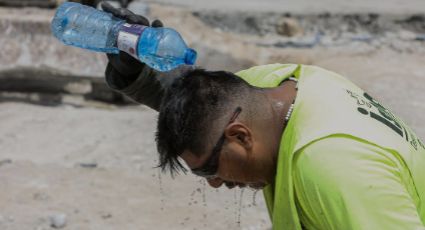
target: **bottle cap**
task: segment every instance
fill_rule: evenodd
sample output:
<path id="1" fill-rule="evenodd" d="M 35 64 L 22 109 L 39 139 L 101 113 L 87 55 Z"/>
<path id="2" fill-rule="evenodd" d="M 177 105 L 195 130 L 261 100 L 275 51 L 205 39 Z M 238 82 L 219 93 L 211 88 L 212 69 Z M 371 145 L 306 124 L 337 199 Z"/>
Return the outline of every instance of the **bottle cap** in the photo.
<path id="1" fill-rule="evenodd" d="M 186 48 L 185 57 L 185 64 L 190 65 L 191 65 L 195 64 L 197 56 L 197 54 L 195 50 L 188 48 L 187 50 Z"/>

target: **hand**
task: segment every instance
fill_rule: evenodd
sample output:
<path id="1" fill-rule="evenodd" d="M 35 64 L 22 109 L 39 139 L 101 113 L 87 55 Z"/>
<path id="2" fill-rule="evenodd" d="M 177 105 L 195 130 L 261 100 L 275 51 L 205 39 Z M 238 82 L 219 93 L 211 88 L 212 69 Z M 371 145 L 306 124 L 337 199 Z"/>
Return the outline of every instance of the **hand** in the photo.
<path id="1" fill-rule="evenodd" d="M 167 72 L 160 72 L 153 69 L 124 52 L 120 52 L 119 54 L 107 54 L 109 62 L 106 68 L 105 74 L 107 84 L 112 88 L 124 94 L 138 103 L 143 104 L 159 112 L 160 105 L 164 94 L 171 85 L 175 78 L 179 78 L 195 67 L 187 65 L 182 65 L 175 69 Z M 118 9 L 103 1 L 101 7 L 107 12 L 111 13 L 115 16 L 122 19 L 131 24 L 139 24 L 149 26 L 149 21 L 144 17 L 136 14 L 126 9 Z M 161 21 L 155 19 L 150 26 L 155 27 L 162 27 L 163 25 Z"/>
<path id="2" fill-rule="evenodd" d="M 126 86 L 135 80 L 144 68 L 150 68 L 143 63 L 124 52 L 120 51 L 119 54 L 107 54 L 109 62 L 105 72 L 106 77 L 114 80 L 112 81 L 116 86 L 118 88 L 122 88 Z M 135 14 L 129 10 L 124 8 L 115 8 L 107 2 L 102 2 L 101 6 L 104 11 L 112 14 L 116 17 L 124 20 L 128 23 L 133 24 L 138 24 L 146 26 L 158 27 L 162 27 L 163 23 L 159 20 L 154 20 L 150 26 L 149 24 L 149 20 L 143 16 Z"/>

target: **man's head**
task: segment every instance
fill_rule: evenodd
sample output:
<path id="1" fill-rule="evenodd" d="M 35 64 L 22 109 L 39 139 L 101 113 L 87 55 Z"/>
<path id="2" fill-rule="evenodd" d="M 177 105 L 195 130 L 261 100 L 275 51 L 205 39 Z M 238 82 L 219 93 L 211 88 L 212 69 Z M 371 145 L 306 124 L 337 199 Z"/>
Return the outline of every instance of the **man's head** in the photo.
<path id="1" fill-rule="evenodd" d="M 273 120 L 271 108 L 264 90 L 250 86 L 240 78 L 231 73 L 222 71 L 212 72 L 198 69 L 191 72 L 174 82 L 164 98 L 161 107 L 158 121 L 157 134 L 157 146 L 160 156 L 160 166 L 164 169 L 169 168 L 172 173 L 185 168 L 179 163 L 179 158 L 183 159 L 195 174 L 206 177 L 212 186 L 217 187 L 224 182 L 230 182 L 240 185 L 248 184 L 254 186 L 259 186 L 270 182 L 270 174 L 274 173 L 276 146 L 270 135 L 274 133 L 269 129 Z"/>

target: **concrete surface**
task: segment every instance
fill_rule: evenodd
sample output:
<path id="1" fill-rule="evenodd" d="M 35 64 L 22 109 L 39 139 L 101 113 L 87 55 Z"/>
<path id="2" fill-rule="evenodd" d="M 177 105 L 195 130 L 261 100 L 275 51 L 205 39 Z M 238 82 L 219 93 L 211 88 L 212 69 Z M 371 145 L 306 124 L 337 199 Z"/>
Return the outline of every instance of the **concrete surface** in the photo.
<path id="1" fill-rule="evenodd" d="M 0 8 L 0 31 L 2 31 L 2 36 L 0 36 L 0 44 L 2 48 L 2 52 L 0 52 L 0 71 L 5 70 L 23 67 L 42 68 L 51 68 L 72 75 L 80 75 L 96 77 L 102 77 L 106 62 L 106 58 L 104 54 L 86 51 L 86 50 L 65 46 L 52 36 L 50 31 L 50 22 L 54 14 L 53 10 L 30 8 L 19 9 L 11 8 Z"/>
<path id="2" fill-rule="evenodd" d="M 181 175 L 173 179 L 167 174 L 162 175 L 157 167 L 157 156 L 154 143 L 155 113 L 143 107 L 132 107 L 78 108 L 66 106 L 49 107 L 12 103 L 0 103 L 0 163 L 0 205 L 0 230 L 49 229 L 49 216 L 62 212 L 68 216 L 66 229 L 85 230 L 111 230 L 124 229 L 129 230 L 174 229 L 267 229 L 271 224 L 260 192 L 254 202 L 253 191 L 245 190 L 241 201 L 241 190 L 213 189 L 207 187 L 204 180 L 191 175 Z"/>
<path id="3" fill-rule="evenodd" d="M 183 6 L 190 9 L 201 10 L 210 9 L 225 11 L 236 11 L 271 12 L 284 12 L 305 13 L 309 14 L 314 13 L 330 12 L 331 13 L 358 13 L 371 12 L 383 14 L 390 13 L 404 14 L 407 13 L 425 13 L 425 2 L 421 0 L 379 0 L 377 1 L 361 0 L 352 1 L 348 0 L 233 0 L 229 1 L 225 0 L 217 0 L 213 1 L 207 0 L 148 0 L 144 2 L 159 3 L 170 5 Z"/>

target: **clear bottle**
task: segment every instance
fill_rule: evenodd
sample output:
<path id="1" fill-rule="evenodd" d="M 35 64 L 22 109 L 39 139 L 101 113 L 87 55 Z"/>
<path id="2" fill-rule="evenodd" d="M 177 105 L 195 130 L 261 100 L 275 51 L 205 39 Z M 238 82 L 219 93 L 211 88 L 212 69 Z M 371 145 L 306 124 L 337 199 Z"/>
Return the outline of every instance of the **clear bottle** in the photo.
<path id="1" fill-rule="evenodd" d="M 139 25 L 125 23 L 125 21 L 115 17 L 109 13 L 76 3 L 70 2 L 64 2 L 57 10 L 51 24 L 51 28 L 53 35 L 65 44 L 95 51 L 110 53 L 119 53 L 119 50 L 125 51 L 137 59 L 160 71 L 168 71 L 182 64 L 193 65 L 197 55 L 195 50 L 188 48 L 179 33 L 172 29 L 168 28 L 156 28 Z"/>

